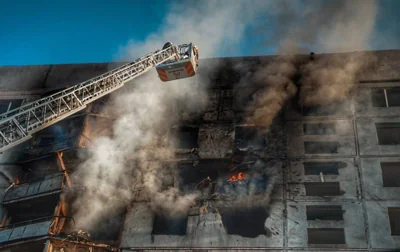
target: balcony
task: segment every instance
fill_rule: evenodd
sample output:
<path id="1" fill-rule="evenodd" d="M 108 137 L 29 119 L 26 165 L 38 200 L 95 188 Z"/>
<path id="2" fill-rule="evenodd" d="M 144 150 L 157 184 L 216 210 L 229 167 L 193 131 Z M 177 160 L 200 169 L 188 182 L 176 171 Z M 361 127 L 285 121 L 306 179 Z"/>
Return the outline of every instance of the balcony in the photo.
<path id="1" fill-rule="evenodd" d="M 7 209 L 7 205 L 16 203 L 16 202 L 20 201 L 48 195 L 57 193 L 61 193 L 61 192 L 64 187 L 64 179 L 65 177 L 63 173 L 55 173 L 57 174 L 52 174 L 45 177 L 44 179 L 35 181 L 28 183 L 17 185 L 9 189 L 4 196 L 3 204 Z"/>
<path id="2" fill-rule="evenodd" d="M 55 217 L 45 217 L 42 218 L 13 224 L 9 226 L 3 227 L 0 231 L 0 244 L 12 242 L 23 239 L 44 236 L 48 235 L 51 225 Z"/>

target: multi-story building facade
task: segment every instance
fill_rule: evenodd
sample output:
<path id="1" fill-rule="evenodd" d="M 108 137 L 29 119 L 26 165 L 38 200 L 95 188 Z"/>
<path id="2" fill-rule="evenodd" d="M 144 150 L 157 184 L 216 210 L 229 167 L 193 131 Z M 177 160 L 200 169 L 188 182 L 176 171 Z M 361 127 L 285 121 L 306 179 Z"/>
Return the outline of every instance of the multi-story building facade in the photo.
<path id="1" fill-rule="evenodd" d="M 98 226 L 80 232 L 74 228 L 74 216 L 67 207 L 74 198 L 68 196 L 71 190 L 79 195 L 80 185 L 75 183 L 70 175 L 79 168 L 80 156 L 97 136 L 110 135 L 115 118 L 100 111 L 107 98 L 101 99 L 85 110 L 35 134 L 32 140 L 21 146 L 1 154 L 1 177 L 2 196 L 0 242 L 0 251 L 61 251 L 131 251 L 163 249 L 237 249 L 282 251 L 389 251 L 400 247 L 400 75 L 397 69 L 400 64 L 400 51 L 369 52 L 377 56 L 376 62 L 358 75 L 353 89 L 347 98 L 327 105 L 298 106 L 297 96 L 289 99 L 266 132 L 264 125 L 248 125 L 243 120 L 253 106 L 249 106 L 253 94 L 259 87 L 250 83 L 239 85 L 240 75 L 236 70 L 237 64 L 247 65 L 250 72 L 273 61 L 272 57 L 203 60 L 202 65 L 217 66 L 217 71 L 210 74 L 205 70 L 198 75 L 212 79 L 208 92 L 209 104 L 206 110 L 191 117 L 184 117 L 177 132 L 176 159 L 163 162 L 173 179 L 169 185 L 184 191 L 195 186 L 209 176 L 214 182 L 207 198 L 208 209 L 202 204 L 194 206 L 184 215 L 173 218 L 150 209 L 145 190 L 139 187 L 133 200 L 124 209 L 98 221 Z M 0 67 L 1 113 L 69 85 L 75 84 L 107 71 L 108 64 Z M 258 190 L 266 205 L 257 204 L 244 208 L 233 208 L 229 203 L 234 194 L 249 195 Z M 240 171 L 246 176 L 244 180 L 237 179 Z M 234 175 L 237 180 L 227 181 Z"/>

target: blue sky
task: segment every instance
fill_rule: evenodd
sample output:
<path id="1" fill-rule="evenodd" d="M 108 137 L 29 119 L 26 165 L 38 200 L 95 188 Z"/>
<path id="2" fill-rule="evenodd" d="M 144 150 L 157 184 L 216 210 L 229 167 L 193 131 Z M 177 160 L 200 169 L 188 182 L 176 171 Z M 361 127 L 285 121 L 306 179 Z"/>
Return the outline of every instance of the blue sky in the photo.
<path id="1" fill-rule="evenodd" d="M 183 5 L 184 1 L 152 0 L 143 1 L 135 0 L 115 0 L 111 1 L 99 0 L 70 0 L 66 1 L 60 0 L 56 1 L 40 0 L 33 1 L 29 0 L 16 0 L 12 1 L 0 0 L 0 65 L 19 65 L 98 62 L 106 62 L 114 60 L 121 47 L 125 46 L 129 40 L 143 41 L 152 33 L 158 30 L 173 7 L 171 2 Z M 396 38 L 400 37 L 398 25 L 400 20 L 397 12 L 400 8 L 400 1 L 394 0 L 379 0 L 380 8 L 375 29 L 379 30 Z M 240 42 L 238 49 L 225 51 L 223 55 L 214 56 L 243 56 L 255 54 L 273 54 L 277 45 L 271 44 L 261 50 L 252 50 L 253 45 L 257 43 L 257 39 L 249 30 L 245 30 L 245 36 Z M 396 47 L 397 40 L 388 44 L 372 43 L 374 49 L 386 49 Z M 226 0 L 226 3 L 233 4 L 236 0 Z"/>

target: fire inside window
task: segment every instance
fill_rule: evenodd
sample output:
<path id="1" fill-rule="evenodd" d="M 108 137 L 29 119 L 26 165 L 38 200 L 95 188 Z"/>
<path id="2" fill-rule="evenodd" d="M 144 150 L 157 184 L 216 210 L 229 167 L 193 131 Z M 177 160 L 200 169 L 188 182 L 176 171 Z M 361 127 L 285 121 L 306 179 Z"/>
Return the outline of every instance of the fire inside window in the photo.
<path id="1" fill-rule="evenodd" d="M 395 87 L 393 88 L 377 88 L 371 89 L 371 93 L 372 105 L 375 107 L 399 107 L 400 105 L 400 87 Z"/>
<path id="2" fill-rule="evenodd" d="M 16 99 L 14 100 L 0 100 L 0 114 L 2 114 L 19 107 L 22 105 L 22 99 Z"/>

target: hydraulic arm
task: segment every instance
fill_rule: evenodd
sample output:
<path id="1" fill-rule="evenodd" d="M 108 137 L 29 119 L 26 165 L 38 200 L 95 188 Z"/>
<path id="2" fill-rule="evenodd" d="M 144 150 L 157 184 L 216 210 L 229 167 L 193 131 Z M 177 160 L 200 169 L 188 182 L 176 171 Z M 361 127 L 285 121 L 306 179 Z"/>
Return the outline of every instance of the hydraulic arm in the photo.
<path id="1" fill-rule="evenodd" d="M 108 72 L 44 98 L 29 103 L 0 115 L 0 153 L 31 138 L 34 133 L 55 123 L 81 110 L 85 109 L 88 104 L 122 87 L 126 83 L 156 66 L 174 58 L 178 59 L 182 56 L 179 54 L 181 46 L 173 46 L 159 50 L 140 58 L 133 62 L 124 65 Z"/>

